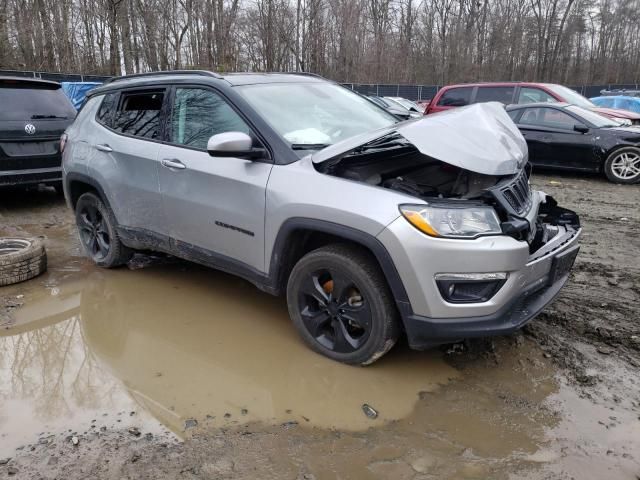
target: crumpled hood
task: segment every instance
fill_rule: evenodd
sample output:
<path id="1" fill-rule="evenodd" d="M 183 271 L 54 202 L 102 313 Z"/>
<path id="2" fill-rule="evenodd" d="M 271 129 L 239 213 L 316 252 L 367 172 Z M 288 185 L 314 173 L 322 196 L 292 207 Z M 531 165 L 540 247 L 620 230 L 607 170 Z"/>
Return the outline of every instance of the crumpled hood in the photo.
<path id="1" fill-rule="evenodd" d="M 487 175 L 511 175 L 517 173 L 527 161 L 528 153 L 526 141 L 508 115 L 503 105 L 497 102 L 488 102 L 449 110 L 412 121 L 405 122 L 352 137 L 321 150 L 312 155 L 312 160 L 315 164 L 324 162 L 391 133 L 398 133 L 414 145 L 422 154 L 469 171 Z"/>

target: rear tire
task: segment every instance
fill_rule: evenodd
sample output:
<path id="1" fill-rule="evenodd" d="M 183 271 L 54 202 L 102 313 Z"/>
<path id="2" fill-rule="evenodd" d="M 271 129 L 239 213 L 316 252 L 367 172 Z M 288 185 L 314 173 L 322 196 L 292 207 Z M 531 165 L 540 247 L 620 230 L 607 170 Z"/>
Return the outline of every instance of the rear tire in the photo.
<path id="1" fill-rule="evenodd" d="M 81 243 L 86 254 L 99 266 L 106 268 L 113 268 L 127 263 L 133 255 L 133 251 L 122 243 L 116 229 L 117 224 L 113 213 L 96 194 L 89 192 L 80 196 L 75 206 L 76 218 L 76 223 L 79 233 Z"/>
<path id="2" fill-rule="evenodd" d="M 313 251 L 302 257 L 294 267 L 288 280 L 287 291 L 288 310 L 294 325 L 305 342 L 315 351 L 340 362 L 356 365 L 368 365 L 380 358 L 394 346 L 400 334 L 398 313 L 386 280 L 374 257 L 362 249 L 351 245 L 333 244 Z"/>
<path id="3" fill-rule="evenodd" d="M 633 184 L 640 181 L 640 149 L 633 147 L 625 147 L 616 150 L 609 155 L 604 164 L 604 171 L 608 180 L 614 183 L 625 184 Z"/>

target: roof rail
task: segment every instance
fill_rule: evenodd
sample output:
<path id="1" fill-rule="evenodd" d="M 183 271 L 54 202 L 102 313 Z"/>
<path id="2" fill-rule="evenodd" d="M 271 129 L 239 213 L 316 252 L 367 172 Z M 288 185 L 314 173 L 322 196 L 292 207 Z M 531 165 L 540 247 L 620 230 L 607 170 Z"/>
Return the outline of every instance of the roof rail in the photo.
<path id="1" fill-rule="evenodd" d="M 286 72 L 282 72 L 282 73 L 295 75 L 308 76 L 320 78 L 324 79 L 326 78 L 318 74 L 310 72 L 296 71 L 288 71 Z"/>
<path id="2" fill-rule="evenodd" d="M 141 78 L 157 76 L 168 75 L 197 75 L 213 77 L 219 79 L 224 77 L 214 72 L 205 70 L 167 70 L 165 71 L 160 71 L 140 73 L 127 75 L 123 76 L 113 77 L 109 79 L 105 83 L 105 85 L 118 81 L 131 79 L 134 78 Z"/>

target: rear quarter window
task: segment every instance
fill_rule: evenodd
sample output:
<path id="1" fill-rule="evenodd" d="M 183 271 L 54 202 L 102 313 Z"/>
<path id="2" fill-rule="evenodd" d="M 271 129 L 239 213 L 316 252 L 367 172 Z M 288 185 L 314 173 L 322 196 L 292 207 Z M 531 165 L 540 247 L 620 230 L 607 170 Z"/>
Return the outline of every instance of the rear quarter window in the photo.
<path id="1" fill-rule="evenodd" d="M 468 105 L 470 103 L 473 87 L 459 87 L 446 90 L 442 95 L 438 101 L 437 106 L 446 106 L 459 107 Z"/>
<path id="2" fill-rule="evenodd" d="M 117 93 L 110 93 L 103 96 L 100 106 L 96 115 L 96 119 L 99 123 L 113 129 L 113 122 L 116 105 L 117 97 Z"/>

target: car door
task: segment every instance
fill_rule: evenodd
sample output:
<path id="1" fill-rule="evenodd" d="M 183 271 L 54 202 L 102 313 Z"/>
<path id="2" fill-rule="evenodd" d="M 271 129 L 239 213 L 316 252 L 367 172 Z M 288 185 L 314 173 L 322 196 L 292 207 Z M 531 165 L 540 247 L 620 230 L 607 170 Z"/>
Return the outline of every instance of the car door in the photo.
<path id="1" fill-rule="evenodd" d="M 590 169 L 593 158 L 593 134 L 591 130 L 584 133 L 573 129 L 577 124 L 586 127 L 581 121 L 559 108 L 549 107 L 535 107 L 526 109 L 520 118 L 518 125 L 526 140 L 530 150 L 530 161 L 535 165 L 563 168 Z"/>
<path id="2" fill-rule="evenodd" d="M 173 91 L 169 118 L 167 125 L 167 143 L 160 148 L 160 187 L 166 222 L 175 250 L 208 256 L 209 260 L 221 264 L 246 264 L 257 271 L 264 271 L 264 225 L 266 186 L 272 166 L 271 162 L 255 161 L 232 157 L 210 156 L 207 151 L 207 142 L 212 135 L 238 130 L 253 135 L 250 126 L 220 93 L 207 87 L 193 86 L 176 86 Z"/>
<path id="3" fill-rule="evenodd" d="M 162 132 L 164 103 L 167 96 L 167 87 L 155 87 L 150 88 L 123 91 L 119 94 L 109 94 L 105 96 L 96 116 L 96 121 L 105 127 L 100 129 L 100 134 L 95 136 L 90 147 L 93 151 L 89 166 L 91 176 L 100 180 L 107 190 L 116 217 L 120 226 L 149 231 L 161 231 L 164 226 L 158 178 L 158 154 Z"/>
<path id="4" fill-rule="evenodd" d="M 516 117 L 515 120 L 520 131 L 527 142 L 529 162 L 533 165 L 548 165 L 550 160 L 547 158 L 549 153 L 543 140 L 543 138 L 547 132 L 545 128 L 537 123 L 537 117 L 539 108 L 528 108 L 521 111 L 517 110 L 513 112 L 521 112 L 519 118 Z"/>

